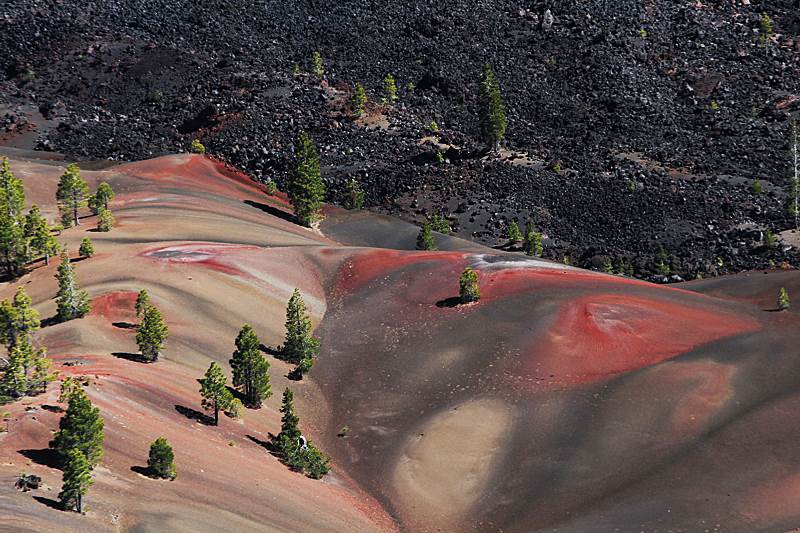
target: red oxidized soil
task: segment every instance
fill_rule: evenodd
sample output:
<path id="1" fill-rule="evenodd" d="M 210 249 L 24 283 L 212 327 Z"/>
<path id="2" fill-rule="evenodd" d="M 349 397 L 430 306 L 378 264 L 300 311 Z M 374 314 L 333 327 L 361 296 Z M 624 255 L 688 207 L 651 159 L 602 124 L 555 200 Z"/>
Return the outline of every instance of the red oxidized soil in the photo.
<path id="1" fill-rule="evenodd" d="M 374 279 L 389 272 L 415 263 L 428 262 L 455 263 L 462 262 L 469 254 L 457 252 L 413 252 L 383 249 L 368 251 L 352 257 L 342 265 L 336 284 L 336 293 L 340 294 L 354 291 L 362 287 Z"/>
<path id="2" fill-rule="evenodd" d="M 756 330 L 760 325 L 753 319 L 716 310 L 700 309 L 663 300 L 646 298 L 629 295 L 597 294 L 566 302 L 544 339 L 538 338 L 527 370 L 546 381 L 551 379 L 561 382 L 587 382 L 651 365 L 689 351 L 703 344 L 726 337 Z"/>
<path id="3" fill-rule="evenodd" d="M 91 315 L 96 315 L 101 316 L 110 320 L 117 320 L 125 318 L 130 318 L 135 315 L 135 304 L 138 294 L 136 291 L 117 291 L 105 294 L 92 299 Z"/>

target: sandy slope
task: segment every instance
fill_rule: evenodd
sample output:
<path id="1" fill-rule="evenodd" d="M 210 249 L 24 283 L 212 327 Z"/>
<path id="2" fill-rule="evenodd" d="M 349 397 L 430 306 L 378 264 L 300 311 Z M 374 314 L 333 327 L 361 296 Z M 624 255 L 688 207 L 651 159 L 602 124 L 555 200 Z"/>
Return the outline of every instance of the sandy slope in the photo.
<path id="1" fill-rule="evenodd" d="M 780 285 L 800 295 L 797 272 L 758 274 L 663 287 L 525 258 L 438 236 L 442 252 L 413 252 L 415 228 L 387 218 L 329 209 L 320 234 L 287 221 L 285 199 L 267 196 L 247 178 L 199 156 L 173 156 L 84 174 L 92 184 L 107 179 L 119 193 L 112 206 L 120 225 L 109 234 L 89 232 L 93 219 L 61 236 L 74 250 L 84 234 L 96 240 L 97 256 L 77 263 L 78 276 L 93 298 L 94 310 L 86 319 L 47 327 L 38 335 L 65 373 L 91 376 L 90 396 L 101 408 L 107 423 L 107 454 L 89 498 L 90 514 L 80 518 L 48 507 L 61 485 L 44 449 L 60 414 L 40 406 L 55 404 L 55 392 L 11 406 L 10 432 L 0 436 L 0 512 L 1 528 L 16 530 L 68 529 L 361 531 L 401 529 L 413 531 L 652 530 L 773 530 L 790 527 L 800 519 L 793 497 L 800 492 L 795 406 L 800 364 L 793 355 L 800 340 L 796 313 L 769 313 Z M 324 347 L 310 380 L 294 384 L 304 428 L 334 459 L 334 472 L 321 483 L 290 473 L 260 446 L 279 426 L 279 393 L 259 411 L 247 410 L 242 423 L 224 419 L 219 429 L 186 417 L 200 407 L 196 380 L 212 358 L 226 365 L 238 327 L 249 321 L 268 346 L 282 342 L 284 305 L 294 287 L 302 289 Z M 173 331 L 163 361 L 147 366 L 125 357 L 134 350 L 132 306 L 136 291 L 146 286 Z M 150 440 L 163 433 L 176 447 L 179 478 L 174 482 L 155 482 L 138 475 Z M 57 164 L 15 163 L 32 199 L 51 212 Z M 0 291 L 4 297 L 24 282 L 45 319 L 54 313 L 54 266 L 40 267 Z M 469 264 L 479 271 L 483 299 L 475 305 L 454 306 L 459 272 Z M 23 470 L 42 474 L 51 490 L 22 495 L 9 488 L 13 477 Z M 274 391 L 286 387 L 288 366 L 271 358 Z"/>

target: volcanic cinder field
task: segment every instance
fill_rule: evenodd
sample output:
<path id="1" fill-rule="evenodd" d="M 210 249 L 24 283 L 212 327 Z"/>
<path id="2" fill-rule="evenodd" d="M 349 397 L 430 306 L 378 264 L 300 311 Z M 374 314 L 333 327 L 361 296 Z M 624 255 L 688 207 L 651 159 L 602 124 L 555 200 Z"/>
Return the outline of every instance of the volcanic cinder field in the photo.
<path id="1" fill-rule="evenodd" d="M 118 224 L 110 233 L 94 233 L 95 220 L 86 212 L 82 225 L 60 235 L 74 255 L 82 236 L 92 237 L 97 255 L 75 263 L 79 281 L 92 297 L 92 313 L 82 319 L 44 327 L 36 334 L 63 376 L 87 376 L 87 393 L 106 421 L 105 456 L 86 499 L 85 516 L 57 509 L 61 476 L 47 447 L 59 420 L 57 383 L 44 394 L 5 406 L 7 431 L 0 434 L 0 529 L 6 531 L 751 531 L 783 531 L 800 524 L 799 323 L 796 313 L 774 311 L 779 287 L 800 295 L 800 275 L 795 271 L 757 272 L 667 286 L 597 273 L 491 249 L 437 234 L 440 252 L 413 251 L 417 228 L 387 217 L 329 208 L 318 231 L 294 225 L 284 196 L 267 194 L 250 178 L 201 155 L 178 155 L 82 172 L 92 188 L 106 180 L 118 194 L 111 206 Z M 295 287 L 301 289 L 323 347 L 318 362 L 303 382 L 288 381 L 290 366 L 270 356 L 273 395 L 260 410 L 246 409 L 240 422 L 222 416 L 219 428 L 203 424 L 197 380 L 213 359 L 228 373 L 234 337 L 244 322 L 252 325 L 267 347 L 283 343 L 285 304 Z M 332 472 L 319 482 L 290 471 L 264 448 L 270 434 L 280 431 L 280 394 L 287 385 L 294 390 L 302 428 L 332 459 Z M 135 360 L 133 303 L 140 288 L 146 288 L 172 331 L 162 360 L 150 365 Z M 54 190 L 66 163 L 31 159 L 18 152 L 11 169 L 25 184 L 28 200 L 55 219 Z M 9 297 L 24 285 L 45 322 L 55 314 L 55 260 L 0 288 L 0 297 Z M 163 434 L 175 447 L 177 480 L 157 481 L 141 475 L 150 441 Z M 457 306 L 458 275 L 467 265 L 477 269 L 482 296 L 478 303 Z M 24 494 L 12 484 L 21 472 L 41 475 L 45 487 Z"/>

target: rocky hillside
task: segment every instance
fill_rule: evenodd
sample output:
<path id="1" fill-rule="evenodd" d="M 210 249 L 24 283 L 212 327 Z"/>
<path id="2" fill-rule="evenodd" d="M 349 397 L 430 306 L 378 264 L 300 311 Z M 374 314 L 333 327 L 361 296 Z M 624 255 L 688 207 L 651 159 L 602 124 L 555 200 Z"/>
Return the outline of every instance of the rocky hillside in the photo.
<path id="1" fill-rule="evenodd" d="M 787 211 L 790 173 L 788 122 L 800 114 L 800 1 L 769 1 L 575 0 L 512 2 L 508 0 L 419 2 L 323 2 L 140 0 L 95 3 L 31 1 L 8 5 L 0 22 L 0 125 L 3 142 L 61 151 L 73 157 L 131 159 L 187 149 L 193 137 L 201 139 L 209 151 L 262 179 L 284 181 L 296 132 L 306 128 L 320 145 L 332 202 L 341 201 L 344 180 L 355 176 L 365 185 L 368 207 L 415 220 L 437 210 L 449 215 L 459 234 L 490 245 L 500 245 L 509 219 L 530 220 L 545 236 L 545 256 L 591 267 L 632 265 L 636 276 L 660 279 L 691 278 L 799 260 L 790 245 L 765 246 L 764 229 L 778 233 L 794 225 Z M 494 66 L 508 110 L 509 126 L 504 157 L 487 157 L 478 129 L 477 102 L 479 69 L 487 61 Z M 364 84 L 371 101 L 366 119 L 354 121 L 345 105 L 355 81 Z M 380 105 L 386 73 L 397 78 L 400 100 L 391 109 Z M 325 80 L 311 76 L 311 55 L 318 49 L 324 58 Z M 764 42 L 763 12 L 772 20 L 772 35 Z M 554 15 L 552 27 L 543 24 L 546 8 Z"/>

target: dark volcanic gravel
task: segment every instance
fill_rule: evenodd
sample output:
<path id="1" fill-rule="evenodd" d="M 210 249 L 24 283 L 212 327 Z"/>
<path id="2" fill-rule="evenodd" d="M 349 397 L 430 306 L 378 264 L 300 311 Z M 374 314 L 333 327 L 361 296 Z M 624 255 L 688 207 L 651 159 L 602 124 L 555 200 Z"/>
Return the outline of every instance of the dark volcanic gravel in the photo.
<path id="1" fill-rule="evenodd" d="M 433 3 L 351 1 L 325 2 L 133 0 L 100 2 L 30 0 L 4 3 L 0 24 L 0 103 L 10 111 L 0 121 L 2 139 L 31 126 L 16 106 L 33 104 L 45 118 L 60 122 L 40 135 L 38 149 L 60 151 L 74 158 L 131 159 L 184 150 L 199 137 L 210 152 L 262 179 L 285 180 L 293 140 L 301 128 L 308 130 L 320 145 L 331 201 L 341 201 L 345 179 L 355 176 L 364 183 L 369 208 L 417 220 L 435 210 L 450 214 L 458 233 L 491 245 L 501 244 L 508 219 L 530 220 L 546 235 L 544 256 L 588 266 L 631 264 L 637 276 L 666 280 L 798 262 L 795 249 L 764 246 L 763 230 L 782 231 L 794 224 L 787 211 L 789 184 L 788 129 L 791 116 L 800 116 L 800 1 L 698 2 L 612 0 L 531 2 L 447 0 Z M 531 166 L 483 159 L 477 120 L 477 81 L 484 60 L 494 65 L 509 112 L 507 148 L 530 154 Z M 389 128 L 368 129 L 355 124 L 341 104 L 353 82 L 362 82 L 374 103 L 382 98 L 382 80 L 388 71 L 398 80 L 400 100 L 387 114 Z M 439 141 L 459 147 L 446 152 L 446 163 L 437 165 L 433 146 L 418 144 L 433 119 L 440 127 Z M 773 18 L 775 36 L 766 49 L 758 43 L 761 12 Z M 323 84 L 308 74 L 312 52 L 319 49 L 325 60 L 326 80 Z M 540 23 L 545 9 L 551 8 L 555 23 L 548 31 Z M 380 123 L 380 105 L 370 105 L 371 118 Z M 762 195 L 751 190 L 756 179 L 764 185 Z"/>

